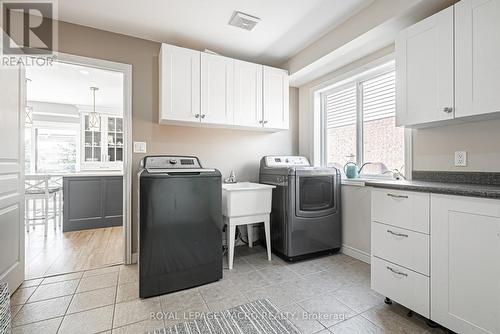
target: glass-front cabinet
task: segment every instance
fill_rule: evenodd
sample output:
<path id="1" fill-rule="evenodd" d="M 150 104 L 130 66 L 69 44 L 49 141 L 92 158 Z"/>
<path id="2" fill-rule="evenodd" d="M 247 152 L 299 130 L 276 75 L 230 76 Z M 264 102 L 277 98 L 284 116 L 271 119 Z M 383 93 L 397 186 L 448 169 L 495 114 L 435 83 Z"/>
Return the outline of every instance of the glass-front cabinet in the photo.
<path id="1" fill-rule="evenodd" d="M 114 116 L 105 115 L 101 115 L 97 126 L 91 128 L 89 120 L 89 114 L 82 114 L 82 146 L 81 169 L 85 170 L 100 169 L 113 169 L 120 170 L 122 169 L 124 145 L 123 118 Z"/>

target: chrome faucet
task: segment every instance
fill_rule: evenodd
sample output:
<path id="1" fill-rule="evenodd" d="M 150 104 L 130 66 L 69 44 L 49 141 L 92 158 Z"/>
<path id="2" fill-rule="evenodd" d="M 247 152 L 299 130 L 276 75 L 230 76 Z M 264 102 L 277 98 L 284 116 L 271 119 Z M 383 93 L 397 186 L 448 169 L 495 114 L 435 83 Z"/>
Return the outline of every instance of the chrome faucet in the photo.
<path id="1" fill-rule="evenodd" d="M 229 177 L 224 180 L 224 183 L 236 183 L 236 178 L 235 174 L 233 170 L 231 170 L 230 175 Z"/>
<path id="2" fill-rule="evenodd" d="M 391 174 L 393 179 L 398 180 L 406 180 L 406 178 L 404 174 L 397 169 L 392 169 L 394 170 L 388 170 L 383 173 L 384 174 L 392 173 Z"/>

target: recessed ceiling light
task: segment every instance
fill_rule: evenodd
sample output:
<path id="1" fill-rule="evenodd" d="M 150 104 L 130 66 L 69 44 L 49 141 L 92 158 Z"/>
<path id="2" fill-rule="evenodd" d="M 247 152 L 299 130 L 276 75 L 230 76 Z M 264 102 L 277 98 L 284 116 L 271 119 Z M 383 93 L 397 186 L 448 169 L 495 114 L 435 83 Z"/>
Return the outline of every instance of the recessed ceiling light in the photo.
<path id="1" fill-rule="evenodd" d="M 229 22 L 229 26 L 230 25 L 251 31 L 257 24 L 260 20 L 260 18 L 244 13 L 237 11 L 235 11 Z"/>
<path id="2" fill-rule="evenodd" d="M 79 72 L 84 75 L 89 75 L 89 71 L 85 70 L 80 70 Z"/>

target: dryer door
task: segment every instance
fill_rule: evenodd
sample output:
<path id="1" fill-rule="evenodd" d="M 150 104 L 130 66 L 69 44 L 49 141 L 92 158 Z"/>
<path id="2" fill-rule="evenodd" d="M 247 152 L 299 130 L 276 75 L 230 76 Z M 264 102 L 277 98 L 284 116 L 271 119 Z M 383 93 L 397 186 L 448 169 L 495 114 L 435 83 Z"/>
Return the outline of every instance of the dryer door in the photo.
<path id="1" fill-rule="evenodd" d="M 321 217 L 336 213 L 338 209 L 338 193 L 336 190 L 336 175 L 302 175 L 296 174 L 296 191 L 295 206 L 296 216 L 308 218 L 311 217 Z"/>

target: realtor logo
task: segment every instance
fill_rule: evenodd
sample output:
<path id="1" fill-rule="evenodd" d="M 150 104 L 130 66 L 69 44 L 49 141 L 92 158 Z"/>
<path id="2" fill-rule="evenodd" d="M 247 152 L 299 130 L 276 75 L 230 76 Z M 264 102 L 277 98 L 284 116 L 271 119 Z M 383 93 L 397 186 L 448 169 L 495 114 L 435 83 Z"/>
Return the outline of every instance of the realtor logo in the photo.
<path id="1" fill-rule="evenodd" d="M 0 1 L 2 15 L 1 20 L 2 36 L 2 51 L 3 55 L 47 56 L 52 54 L 55 49 L 56 37 L 56 22 L 55 11 L 56 7 L 53 1 L 35 1 L 29 2 L 12 0 L 14 1 Z"/>

